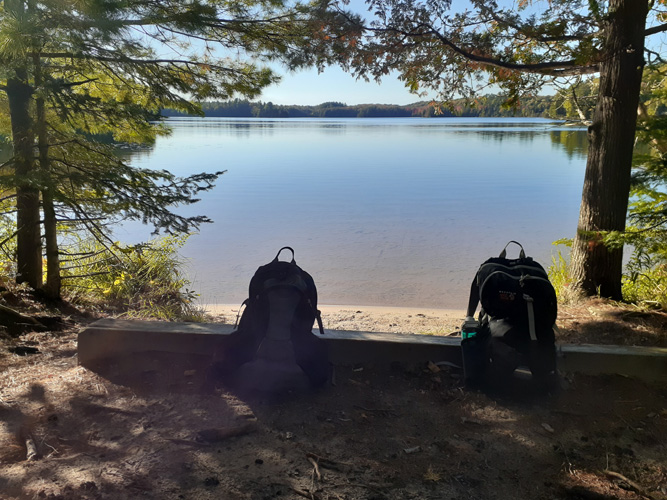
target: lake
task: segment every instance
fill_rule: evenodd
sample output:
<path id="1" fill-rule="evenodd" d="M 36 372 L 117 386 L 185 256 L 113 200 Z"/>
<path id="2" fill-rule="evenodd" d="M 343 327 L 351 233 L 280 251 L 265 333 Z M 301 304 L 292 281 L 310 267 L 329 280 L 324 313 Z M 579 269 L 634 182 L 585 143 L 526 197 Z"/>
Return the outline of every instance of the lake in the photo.
<path id="1" fill-rule="evenodd" d="M 182 253 L 188 260 L 188 272 L 202 303 L 240 303 L 246 298 L 249 281 L 257 267 L 272 260 L 280 246 L 293 246 L 298 264 L 315 277 L 321 304 L 402 306 L 457 309 L 466 308 L 470 283 L 480 263 L 490 256 L 497 256 L 509 240 L 520 241 L 529 255 L 547 267 L 556 251 L 552 241 L 575 235 L 586 160 L 586 131 L 541 119 L 420 118 L 358 119 L 256 119 L 182 118 L 168 120 L 174 134 L 158 139 L 153 149 L 132 153 L 132 163 L 139 167 L 166 169 L 180 175 L 227 169 L 213 190 L 203 195 L 201 202 L 179 212 L 190 215 L 205 214 L 215 221 L 190 238 Z M 129 243 L 149 233 L 132 223 L 117 235 Z"/>

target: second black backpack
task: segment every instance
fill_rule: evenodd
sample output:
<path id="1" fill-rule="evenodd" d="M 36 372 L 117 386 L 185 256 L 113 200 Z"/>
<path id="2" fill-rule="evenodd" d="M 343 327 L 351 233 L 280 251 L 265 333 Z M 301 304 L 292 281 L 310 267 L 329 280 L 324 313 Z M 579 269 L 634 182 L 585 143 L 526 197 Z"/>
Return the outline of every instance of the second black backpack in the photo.
<path id="1" fill-rule="evenodd" d="M 509 241 L 498 257 L 490 258 L 480 266 L 472 283 L 468 307 L 467 316 L 474 316 L 478 303 L 482 305 L 479 317 L 481 334 L 490 336 L 489 358 L 492 370 L 497 374 L 509 374 L 520 365 L 528 365 L 534 377 L 542 379 L 556 372 L 556 355 L 554 330 L 557 314 L 557 300 L 555 291 L 543 267 L 525 254 L 523 247 L 515 241 Z M 509 243 L 514 243 L 520 247 L 519 257 L 515 259 L 507 259 L 506 250 Z"/>

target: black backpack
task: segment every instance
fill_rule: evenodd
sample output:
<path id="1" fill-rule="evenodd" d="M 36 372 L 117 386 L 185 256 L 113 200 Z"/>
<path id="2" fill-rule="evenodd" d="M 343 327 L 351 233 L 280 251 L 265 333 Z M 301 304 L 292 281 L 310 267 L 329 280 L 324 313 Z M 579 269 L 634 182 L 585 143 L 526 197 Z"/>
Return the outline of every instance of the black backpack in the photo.
<path id="1" fill-rule="evenodd" d="M 258 268 L 250 282 L 248 299 L 243 302 L 244 309 L 235 329 L 225 343 L 223 355 L 218 356 L 218 369 L 224 373 L 241 372 L 240 377 L 245 376 L 245 372 L 253 372 L 252 377 L 263 379 L 250 383 L 271 390 L 271 385 L 279 386 L 280 378 L 290 373 L 293 379 L 297 376 L 294 372 L 299 370 L 306 375 L 311 386 L 321 386 L 329 379 L 330 366 L 326 344 L 322 339 L 314 335 L 312 329 L 316 319 L 320 334 L 324 334 L 320 313 L 317 309 L 317 291 L 313 278 L 295 263 L 293 248 L 283 246 L 271 262 Z M 284 249 L 292 253 L 291 261 L 277 260 Z"/>
<path id="2" fill-rule="evenodd" d="M 528 365 L 534 378 L 543 379 L 556 373 L 556 355 L 554 330 L 557 314 L 557 300 L 555 291 L 544 268 L 530 257 L 526 256 L 523 248 L 517 241 L 510 241 L 497 258 L 490 258 L 479 267 L 471 286 L 467 316 L 474 316 L 477 305 L 481 304 L 479 319 L 481 336 L 490 338 L 487 346 L 491 372 L 495 375 L 509 375 L 520 365 Z M 511 242 L 521 247 L 519 257 L 515 259 L 506 259 L 506 249 Z"/>

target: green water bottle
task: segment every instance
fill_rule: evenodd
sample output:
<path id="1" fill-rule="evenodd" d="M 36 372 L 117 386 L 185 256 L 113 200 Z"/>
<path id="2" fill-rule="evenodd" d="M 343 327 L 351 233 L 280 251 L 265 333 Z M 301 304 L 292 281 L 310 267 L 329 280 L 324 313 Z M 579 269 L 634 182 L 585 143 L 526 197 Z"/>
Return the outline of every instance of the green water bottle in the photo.
<path id="1" fill-rule="evenodd" d="M 472 386 L 478 386 L 482 384 L 486 372 L 487 360 L 487 346 L 486 337 L 481 330 L 479 321 L 471 316 L 467 316 L 461 328 L 461 344 L 465 384 Z"/>
<path id="2" fill-rule="evenodd" d="M 461 328 L 461 332 L 462 340 L 472 339 L 472 338 L 476 337 L 479 332 L 479 321 L 472 316 L 467 316 Z"/>

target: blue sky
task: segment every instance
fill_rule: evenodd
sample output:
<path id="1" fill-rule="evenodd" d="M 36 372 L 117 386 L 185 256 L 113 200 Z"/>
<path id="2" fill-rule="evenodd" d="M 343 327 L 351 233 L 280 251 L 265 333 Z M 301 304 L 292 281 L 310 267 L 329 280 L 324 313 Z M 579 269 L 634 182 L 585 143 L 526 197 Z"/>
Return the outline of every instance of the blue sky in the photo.
<path id="1" fill-rule="evenodd" d="M 283 76 L 282 81 L 277 85 L 266 88 L 259 100 L 276 104 L 285 104 L 314 105 L 329 101 L 343 102 L 349 105 L 374 103 L 381 104 L 393 104 L 404 105 L 427 99 L 410 93 L 398 79 L 395 75 L 388 75 L 380 84 L 356 79 L 349 74 L 336 67 L 331 67 L 319 74 L 316 69 L 305 70 L 290 74 L 280 68 L 276 68 Z"/>

